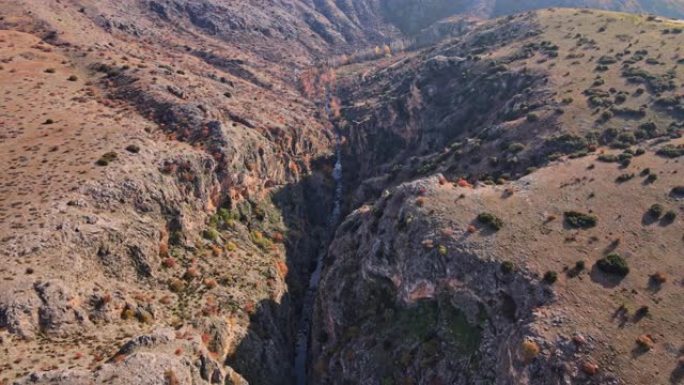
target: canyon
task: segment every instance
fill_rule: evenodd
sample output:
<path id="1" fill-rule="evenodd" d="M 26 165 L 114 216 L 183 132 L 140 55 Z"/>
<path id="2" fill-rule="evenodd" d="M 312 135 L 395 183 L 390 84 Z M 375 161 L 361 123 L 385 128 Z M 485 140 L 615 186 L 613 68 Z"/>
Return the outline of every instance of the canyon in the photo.
<path id="1" fill-rule="evenodd" d="M 682 225 L 684 190 L 681 177 L 684 148 L 684 53 L 684 7 L 675 1 L 586 1 L 140 0 L 105 2 L 93 0 L 4 0 L 0 12 L 0 301 L 0 384 L 382 384 L 677 384 L 684 381 Z"/>

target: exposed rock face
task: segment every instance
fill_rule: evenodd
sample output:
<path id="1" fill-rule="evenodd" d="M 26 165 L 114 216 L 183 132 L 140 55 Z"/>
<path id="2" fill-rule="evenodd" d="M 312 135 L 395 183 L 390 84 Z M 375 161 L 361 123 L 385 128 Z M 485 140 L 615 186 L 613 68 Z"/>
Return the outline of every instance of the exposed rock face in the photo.
<path id="1" fill-rule="evenodd" d="M 58 383 L 98 382 L 119 372 L 119 383 L 173 383 L 165 370 L 172 370 L 179 383 L 245 383 L 243 372 L 254 383 L 290 382 L 294 340 L 294 326 L 298 283 L 308 272 L 311 254 L 319 252 L 317 229 L 329 207 L 327 166 L 333 137 L 316 105 L 299 92 L 297 70 L 334 45 L 312 36 L 309 29 L 297 43 L 285 32 L 254 31 L 255 23 L 269 23 L 269 17 L 248 12 L 254 5 L 227 8 L 224 2 L 75 2 L 64 6 L 27 1 L 11 1 L 3 11 L 1 26 L 25 32 L 2 31 L 0 46 L 4 63 L 0 75 L 9 92 L 4 96 L 12 127 L 2 135 L 3 175 L 13 175 L 18 182 L 3 186 L 1 244 L 4 278 L 0 283 L 0 325 L 3 357 L 13 357 L 35 348 L 32 360 L 3 361 L 1 383 L 7 372 L 36 372 L 21 381 Z M 186 328 L 175 339 L 196 341 L 190 348 L 179 342 L 160 342 L 140 349 L 130 343 L 117 350 L 131 336 L 147 334 L 152 327 Z M 279 6 L 279 26 L 288 26 L 286 20 L 298 20 L 294 28 L 305 28 L 298 11 L 291 15 Z M 50 119 L 23 123 L 13 108 L 19 106 L 28 115 L 50 114 Z M 36 97 L 21 92 L 23 78 L 37 83 Z M 13 147 L 28 146 L 42 153 L 15 157 Z M 271 357 L 258 370 L 251 364 L 265 355 Z M 138 10 L 140 17 L 126 17 L 130 9 Z M 105 361 L 101 370 L 93 371 L 96 363 Z M 14 214 L 5 217 L 5 203 Z M 52 30 L 43 41 L 36 36 Z"/>
<path id="2" fill-rule="evenodd" d="M 501 46 L 520 41 L 539 33 L 539 25 L 534 17 L 528 15 L 515 18 L 507 23 L 494 26 L 487 24 L 475 28 L 462 39 L 455 39 L 402 61 L 378 73 L 362 74 L 358 77 L 349 77 L 341 88 L 343 104 L 348 105 L 343 111 L 342 130 L 350 145 L 345 148 L 346 169 L 353 170 L 346 176 L 366 182 L 358 190 L 353 202 L 362 202 L 370 196 L 377 196 L 384 183 L 401 181 L 415 177 L 416 172 L 432 170 L 444 161 L 457 160 L 470 151 L 479 151 L 478 156 L 450 169 L 475 173 L 491 168 L 486 162 L 479 163 L 485 152 L 479 150 L 480 140 L 508 135 L 516 129 L 514 121 L 539 108 L 549 108 L 554 105 L 548 84 L 548 72 L 517 65 L 520 60 L 532 56 L 532 51 L 513 48 L 502 57 L 491 59 L 487 57 L 488 47 Z M 529 159 L 525 160 L 523 154 L 517 154 L 516 160 L 508 165 L 506 172 L 512 174 L 525 170 L 529 165 Z M 550 116 L 547 122 L 549 131 L 554 129 L 554 117 Z M 539 144 L 534 137 L 530 137 L 528 143 Z M 490 154 L 495 157 L 499 149 Z M 526 134 L 519 132 L 515 136 Z"/>
<path id="3" fill-rule="evenodd" d="M 210 357 L 207 351 L 200 352 L 198 360 L 193 360 L 174 353 L 174 349 L 202 349 L 201 342 L 184 340 L 181 333 L 172 329 L 159 329 L 152 334 L 138 337 L 128 342 L 113 359 L 102 365 L 96 373 L 80 370 L 62 370 L 43 373 L 36 373 L 14 383 L 18 385 L 39 384 L 91 384 L 96 383 L 129 384 L 133 383 L 150 385 L 165 384 L 237 384 L 244 383 L 244 379 L 230 370 L 226 372 L 223 366 Z"/>
<path id="4" fill-rule="evenodd" d="M 414 201 L 429 198 L 435 189 L 448 188 L 440 185 L 437 176 L 397 187 L 389 191 L 372 206 L 365 206 L 350 215 L 340 227 L 330 248 L 329 266 L 319 292 L 314 354 L 319 360 L 313 364 L 314 383 L 333 384 L 357 383 L 361 384 L 396 383 L 407 377 L 415 384 L 468 384 L 513 382 L 523 369 L 510 360 L 500 359 L 515 353 L 535 308 L 551 300 L 553 294 L 524 272 L 503 273 L 498 262 L 487 259 L 485 250 L 477 250 L 464 246 L 458 239 L 468 234 L 463 230 L 455 230 L 439 218 L 430 218 Z"/>

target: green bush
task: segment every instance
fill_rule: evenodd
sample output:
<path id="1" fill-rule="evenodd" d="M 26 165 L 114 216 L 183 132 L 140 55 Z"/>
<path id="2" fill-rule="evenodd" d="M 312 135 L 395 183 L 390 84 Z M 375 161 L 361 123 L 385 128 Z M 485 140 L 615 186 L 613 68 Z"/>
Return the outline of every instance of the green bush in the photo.
<path id="1" fill-rule="evenodd" d="M 677 216 L 676 212 L 672 210 L 669 211 L 668 210 L 663 217 L 663 221 L 668 224 L 674 222 Z"/>
<path id="2" fill-rule="evenodd" d="M 113 152 L 108 152 L 104 154 L 95 162 L 99 166 L 106 166 L 111 162 L 117 159 L 118 157 L 117 153 Z"/>
<path id="3" fill-rule="evenodd" d="M 521 151 L 525 149 L 525 145 L 521 143 L 517 142 L 513 142 L 515 143 L 511 143 L 508 147 L 508 151 L 512 153 L 518 153 Z"/>
<path id="4" fill-rule="evenodd" d="M 500 266 L 501 272 L 505 274 L 509 274 L 513 272 L 515 270 L 515 266 L 513 262 L 509 261 L 503 261 Z"/>
<path id="5" fill-rule="evenodd" d="M 603 272 L 608 274 L 615 275 L 623 277 L 627 275 L 630 270 L 626 262 L 619 254 L 613 253 L 597 261 L 597 267 Z"/>
<path id="6" fill-rule="evenodd" d="M 496 231 L 500 230 L 504 225 L 502 220 L 496 216 L 490 213 L 480 213 L 477 218 L 478 221 L 483 224 Z"/>
<path id="7" fill-rule="evenodd" d="M 564 213 L 565 221 L 567 225 L 571 227 L 576 228 L 586 229 L 594 227 L 597 225 L 598 219 L 595 215 L 587 214 L 575 211 L 569 211 Z"/>
<path id="8" fill-rule="evenodd" d="M 616 182 L 619 183 L 623 183 L 628 181 L 634 178 L 635 176 L 635 174 L 631 173 L 624 173 L 626 174 L 622 174 L 616 178 Z M 624 166 L 626 166 L 630 163 L 625 164 L 624 162 L 623 165 Z"/>
<path id="9" fill-rule="evenodd" d="M 543 281 L 548 284 L 552 284 L 556 282 L 558 278 L 558 274 L 556 272 L 552 271 L 548 271 L 544 274 Z"/>
<path id="10" fill-rule="evenodd" d="M 666 145 L 658 150 L 656 153 L 661 156 L 663 157 L 672 158 L 676 158 L 681 156 L 684 155 L 684 146 Z"/>
<path id="11" fill-rule="evenodd" d="M 618 160 L 618 158 L 616 155 L 612 154 L 600 154 L 597 159 L 602 162 L 610 163 L 619 161 Z"/>
<path id="12" fill-rule="evenodd" d="M 656 219 L 660 218 L 663 213 L 664 209 L 662 205 L 658 204 L 654 204 L 648 209 L 648 214 L 652 217 Z"/>
<path id="13" fill-rule="evenodd" d="M 216 229 L 212 228 L 209 228 L 204 230 L 203 235 L 204 238 L 211 241 L 216 241 L 219 237 L 219 233 Z"/>
<path id="14" fill-rule="evenodd" d="M 535 113 L 528 113 L 526 117 L 526 120 L 529 122 L 535 122 L 539 121 L 539 115 Z"/>

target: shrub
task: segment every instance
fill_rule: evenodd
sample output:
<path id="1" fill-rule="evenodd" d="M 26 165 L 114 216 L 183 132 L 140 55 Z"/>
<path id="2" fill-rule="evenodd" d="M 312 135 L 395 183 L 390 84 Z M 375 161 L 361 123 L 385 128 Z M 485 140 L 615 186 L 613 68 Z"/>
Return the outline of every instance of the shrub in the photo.
<path id="1" fill-rule="evenodd" d="M 213 228 L 209 228 L 204 230 L 202 236 L 206 239 L 211 241 L 215 241 L 219 238 L 219 234 L 217 230 Z"/>
<path id="2" fill-rule="evenodd" d="M 646 350 L 651 350 L 654 346 L 654 342 L 650 335 L 645 334 L 640 336 L 636 339 L 637 346 L 638 345 L 641 349 Z"/>
<path id="3" fill-rule="evenodd" d="M 590 376 L 596 375 L 597 374 L 599 370 L 599 366 L 595 363 L 588 361 L 587 361 L 582 364 L 581 368 L 584 373 Z"/>
<path id="4" fill-rule="evenodd" d="M 513 143 L 511 143 L 508 147 L 508 151 L 512 153 L 517 153 L 525 149 L 525 145 L 521 143 L 517 142 Z"/>
<path id="5" fill-rule="evenodd" d="M 612 253 L 597 261 L 597 267 L 605 273 L 609 274 L 623 277 L 627 275 L 630 270 L 626 262 L 620 255 L 615 253 Z"/>
<path id="6" fill-rule="evenodd" d="M 670 195 L 677 196 L 684 196 L 684 186 L 677 186 L 673 187 L 671 191 L 670 190 Z"/>
<path id="7" fill-rule="evenodd" d="M 579 271 L 583 271 L 585 268 L 585 261 L 581 260 L 579 261 L 577 261 L 575 265 L 575 270 L 579 272 Z"/>
<path id="8" fill-rule="evenodd" d="M 57 71 L 53 68 L 47 68 L 44 72 L 46 73 L 53 74 Z"/>
<path id="9" fill-rule="evenodd" d="M 490 213 L 480 213 L 477 218 L 478 222 L 479 222 L 487 226 L 493 230 L 497 231 L 501 229 L 504 225 L 502 220 L 496 216 Z"/>
<path id="10" fill-rule="evenodd" d="M 525 361 L 530 362 L 539 355 L 541 350 L 539 346 L 536 342 L 529 340 L 525 340 L 522 344 L 522 354 Z"/>
<path id="11" fill-rule="evenodd" d="M 638 309 L 636 310 L 635 315 L 636 318 L 642 318 L 649 314 L 650 310 L 648 306 L 642 306 Z"/>
<path id="12" fill-rule="evenodd" d="M 139 308 L 136 311 L 135 316 L 139 322 L 147 324 L 150 324 L 154 322 L 154 316 L 149 311 Z"/>
<path id="13" fill-rule="evenodd" d="M 651 184 L 655 182 L 657 180 L 658 176 L 655 174 L 649 174 L 645 181 L 647 184 Z"/>
<path id="14" fill-rule="evenodd" d="M 106 166 L 111 162 L 117 159 L 118 157 L 117 153 L 113 152 L 108 152 L 104 154 L 96 161 L 96 165 L 102 166 Z"/>
<path id="15" fill-rule="evenodd" d="M 164 373 L 164 377 L 165 381 L 168 385 L 180 385 L 180 381 L 173 370 L 169 369 Z"/>
<path id="16" fill-rule="evenodd" d="M 588 214 L 581 213 L 576 211 L 569 211 L 564 213 L 565 218 L 565 222 L 571 227 L 576 228 L 586 229 L 594 227 L 597 225 L 598 219 L 596 216 Z"/>
<path id="17" fill-rule="evenodd" d="M 676 212 L 672 210 L 671 210 L 667 212 L 666 212 L 662 219 L 663 221 L 664 222 L 669 224 L 670 223 L 674 222 L 677 216 Z"/>
<path id="18" fill-rule="evenodd" d="M 230 241 L 226 243 L 226 250 L 230 252 L 237 250 L 237 246 L 234 242 Z"/>
<path id="19" fill-rule="evenodd" d="M 602 56 L 596 61 L 600 64 L 606 65 L 607 64 L 612 64 L 617 62 L 617 60 L 615 57 L 609 56 Z"/>
<path id="20" fill-rule="evenodd" d="M 648 209 L 648 214 L 652 217 L 656 219 L 660 218 L 663 213 L 664 209 L 662 205 L 658 204 L 654 204 Z"/>
<path id="21" fill-rule="evenodd" d="M 46 119 L 43 124 L 44 125 L 49 125 L 54 124 L 54 120 L 52 119 Z"/>
<path id="22" fill-rule="evenodd" d="M 203 283 L 208 289 L 212 289 L 216 287 L 217 287 L 218 284 L 216 280 L 212 278 L 206 278 L 203 282 Z"/>
<path id="23" fill-rule="evenodd" d="M 601 115 L 601 121 L 605 122 L 609 120 L 613 117 L 613 113 L 611 111 L 605 110 L 607 111 L 603 111 Z"/>
<path id="24" fill-rule="evenodd" d="M 121 318 L 124 320 L 129 320 L 135 317 L 135 312 L 131 307 L 127 305 L 122 311 L 121 314 Z"/>
<path id="25" fill-rule="evenodd" d="M 528 113 L 526 117 L 526 120 L 529 122 L 535 122 L 539 121 L 539 115 L 535 113 Z"/>
<path id="26" fill-rule="evenodd" d="M 556 282 L 558 278 L 558 276 L 556 272 L 552 271 L 548 271 L 544 274 L 543 281 L 548 284 L 552 284 Z"/>
<path id="27" fill-rule="evenodd" d="M 176 266 L 176 261 L 174 258 L 170 257 L 166 258 L 162 261 L 162 266 L 165 268 L 172 268 Z"/>
<path id="28" fill-rule="evenodd" d="M 140 148 L 139 146 L 135 144 L 131 144 L 126 147 L 126 149 L 128 152 L 136 154 L 140 152 Z"/>
<path id="29" fill-rule="evenodd" d="M 183 276 L 183 278 L 189 281 L 200 277 L 201 273 L 200 272 L 196 267 L 192 266 L 191 266 L 186 269 L 186 270 Z"/>
<path id="30" fill-rule="evenodd" d="M 628 181 L 634 178 L 636 174 L 632 173 L 624 173 L 626 174 L 622 174 L 616 178 L 616 182 L 619 183 L 623 183 Z"/>
<path id="31" fill-rule="evenodd" d="M 651 276 L 651 280 L 658 285 L 661 285 L 667 282 L 667 275 L 661 272 L 657 272 L 652 275 Z"/>
<path id="32" fill-rule="evenodd" d="M 611 163 L 616 162 L 618 161 L 618 157 L 616 155 L 612 154 L 600 154 L 597 159 L 602 162 Z"/>
<path id="33" fill-rule="evenodd" d="M 262 232 L 258 231 L 251 231 L 250 236 L 252 242 L 260 248 L 264 250 L 270 250 L 273 246 L 273 245 L 272 241 L 265 236 L 264 236 Z"/>
<path id="34" fill-rule="evenodd" d="M 78 77 L 74 75 L 72 75 L 68 77 L 67 80 L 70 81 L 77 81 L 78 79 Z"/>
<path id="35" fill-rule="evenodd" d="M 501 272 L 505 274 L 509 274 L 513 272 L 515 270 L 515 266 L 513 262 L 509 261 L 505 261 L 501 263 L 500 268 Z"/>
<path id="36" fill-rule="evenodd" d="M 681 156 L 684 155 L 684 146 L 666 145 L 658 150 L 656 153 L 657 155 L 668 158 L 676 158 Z"/>

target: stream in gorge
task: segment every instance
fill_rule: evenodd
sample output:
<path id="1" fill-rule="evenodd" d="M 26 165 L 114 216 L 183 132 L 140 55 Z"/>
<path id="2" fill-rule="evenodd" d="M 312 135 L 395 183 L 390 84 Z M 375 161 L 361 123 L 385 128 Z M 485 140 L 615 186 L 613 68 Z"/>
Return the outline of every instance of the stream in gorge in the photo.
<path id="1" fill-rule="evenodd" d="M 315 268 L 310 277 L 306 294 L 303 301 L 302 310 L 298 325 L 297 339 L 296 343 L 294 368 L 296 380 L 296 385 L 307 385 L 307 374 L 308 370 L 307 365 L 309 352 L 314 306 L 318 287 L 322 271 L 324 258 L 327 253 L 327 248 L 334 234 L 334 231 L 340 219 L 343 190 L 342 181 L 342 153 L 340 136 L 336 129 L 335 159 L 335 163 L 332 175 L 335 184 L 334 193 L 334 201 L 333 208 L 327 223 L 327 232 L 328 236 L 317 256 Z M 330 106 L 330 98 L 328 95 L 326 105 L 326 110 L 331 119 L 333 115 Z"/>

